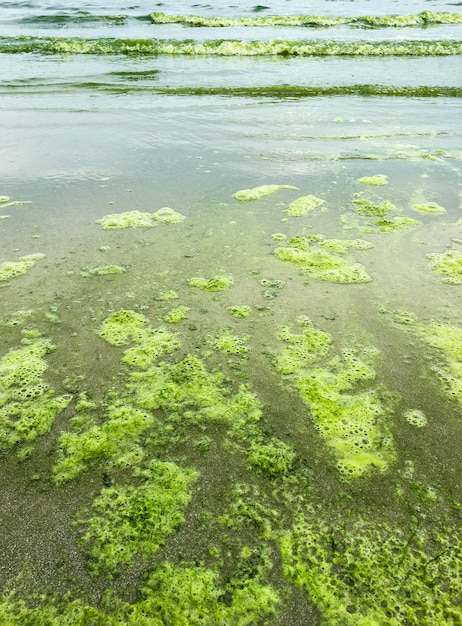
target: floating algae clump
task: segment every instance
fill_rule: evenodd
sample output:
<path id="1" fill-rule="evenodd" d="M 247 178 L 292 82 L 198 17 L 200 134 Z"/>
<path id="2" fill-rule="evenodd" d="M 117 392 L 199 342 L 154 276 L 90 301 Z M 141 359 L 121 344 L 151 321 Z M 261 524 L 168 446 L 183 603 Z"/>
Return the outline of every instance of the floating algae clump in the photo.
<path id="1" fill-rule="evenodd" d="M 449 394 L 462 404 L 462 329 L 458 327 L 445 326 L 437 324 L 430 325 L 418 324 L 416 330 L 426 343 L 438 349 L 440 354 L 443 359 L 444 365 L 435 368 L 445 388 Z"/>
<path id="2" fill-rule="evenodd" d="M 389 218 L 383 217 L 385 218 L 379 218 L 375 223 L 378 228 L 380 232 L 391 232 L 411 228 L 415 228 L 421 225 L 421 222 L 408 217 L 401 217 Z"/>
<path id="3" fill-rule="evenodd" d="M 235 306 L 227 307 L 227 311 L 233 316 L 239 318 L 244 318 L 248 317 L 252 310 L 250 306 L 246 305 L 237 305 Z"/>
<path id="4" fill-rule="evenodd" d="M 249 353 L 249 348 L 245 345 L 245 341 L 249 338 L 248 336 L 240 337 L 234 334 L 227 328 L 221 328 L 212 343 L 217 349 L 226 354 L 235 355 L 241 355 Z"/>
<path id="5" fill-rule="evenodd" d="M 404 416 L 407 422 L 412 425 L 420 428 L 425 426 L 427 423 L 427 419 L 425 415 L 422 411 L 415 409 L 417 410 L 412 410 L 405 412 Z"/>
<path id="6" fill-rule="evenodd" d="M 199 474 L 193 470 L 184 470 L 173 463 L 154 460 L 148 463 L 146 469 L 135 471 L 135 475 L 143 482 L 137 486 L 114 486 L 103 490 L 93 503 L 92 516 L 87 523 L 87 529 L 82 539 L 94 561 L 94 568 L 115 571 L 122 565 L 132 562 L 134 558 L 146 557 L 155 553 L 184 521 L 184 509 L 192 498 L 191 487 Z"/>
<path id="7" fill-rule="evenodd" d="M 189 280 L 189 285 L 193 287 L 199 288 L 205 291 L 223 291 L 231 287 L 234 283 L 232 276 L 225 274 L 221 274 L 214 277 L 208 278 L 198 277 L 194 277 Z"/>
<path id="8" fill-rule="evenodd" d="M 175 224 L 182 223 L 186 219 L 185 216 L 168 207 L 163 207 L 153 214 L 153 218 L 158 222 L 165 224 Z"/>
<path id="9" fill-rule="evenodd" d="M 292 263 L 300 268 L 301 274 L 325 281 L 348 284 L 369 282 L 371 279 L 362 264 L 352 263 L 328 250 L 330 241 L 336 242 L 331 244 L 337 253 L 344 254 L 350 248 L 365 249 L 372 246 L 365 246 L 366 242 L 358 243 L 362 240 L 345 240 L 342 245 L 341 240 L 324 240 L 312 236 L 291 238 L 288 243 L 290 247 L 277 247 L 274 252 L 275 257 L 280 260 Z"/>
<path id="10" fill-rule="evenodd" d="M 156 221 L 151 213 L 141 212 L 136 210 L 117 214 L 108 214 L 95 222 L 99 224 L 106 230 L 133 228 L 141 228 L 139 227 L 149 228 L 155 226 L 157 222 Z"/>
<path id="11" fill-rule="evenodd" d="M 384 471 L 394 459 L 395 455 L 392 438 L 384 419 L 389 411 L 382 401 L 380 392 L 375 389 L 354 393 L 354 388 L 376 378 L 370 363 L 377 353 L 371 350 L 360 351 L 344 350 L 342 355 L 325 360 L 329 356 L 331 337 L 307 323 L 303 331 L 298 335 L 283 327 L 279 332 L 278 338 L 286 344 L 275 357 L 273 363 L 279 372 L 288 376 L 309 409 L 312 420 L 337 459 L 337 468 L 346 477 L 359 477 L 374 467 Z"/>
<path id="12" fill-rule="evenodd" d="M 274 438 L 268 443 L 252 442 L 249 449 L 248 460 L 250 465 L 270 477 L 275 477 L 284 475 L 290 470 L 295 460 L 296 455 L 292 448 L 279 440 Z"/>
<path id="13" fill-rule="evenodd" d="M 143 315 L 129 310 L 122 310 L 112 314 L 104 320 L 97 333 L 112 345 L 117 346 L 126 345 L 130 341 L 137 345 L 126 350 L 122 361 L 132 367 L 146 369 L 158 358 L 175 350 L 180 347 L 180 343 L 176 335 L 163 328 L 154 329 Z"/>
<path id="14" fill-rule="evenodd" d="M 0 265 L 0 282 L 8 281 L 25 273 L 34 266 L 37 261 L 43 258 L 46 255 L 38 253 L 21 257 L 15 262 L 5 262 Z"/>
<path id="15" fill-rule="evenodd" d="M 368 199 L 363 197 L 359 194 L 355 194 L 354 198 L 352 202 L 357 207 L 356 212 L 361 215 L 370 217 L 373 216 L 383 216 L 387 215 L 391 211 L 396 211 L 397 207 L 388 201 L 383 201 L 379 203 L 375 203 Z"/>
<path id="16" fill-rule="evenodd" d="M 169 291 L 161 293 L 156 297 L 156 300 L 161 301 L 165 301 L 179 299 L 179 297 L 178 293 L 172 290 L 169 290 Z"/>
<path id="17" fill-rule="evenodd" d="M 431 268 L 443 277 L 442 282 L 449 284 L 462 284 L 462 253 L 454 250 L 447 250 L 443 253 L 439 254 L 438 253 L 428 254 L 426 259 L 429 259 Z"/>
<path id="18" fill-rule="evenodd" d="M 42 378 L 47 366 L 44 357 L 56 348 L 49 340 L 42 338 L 38 332 L 38 336 L 31 339 L 23 338 L 24 347 L 16 350 L 12 350 L 4 356 L 0 362 L 0 449 L 8 449 L 20 442 L 32 441 L 41 435 L 48 433 L 55 417 L 61 411 L 70 403 L 71 396 L 55 396 L 54 392 Z"/>
<path id="19" fill-rule="evenodd" d="M 433 215 L 437 215 L 446 213 L 446 209 L 438 204 L 433 202 L 428 202 L 430 203 L 416 204 L 412 205 L 412 209 L 419 212 L 428 214 Z"/>
<path id="20" fill-rule="evenodd" d="M 367 176 L 359 178 L 358 181 L 359 182 L 363 184 L 377 186 L 381 186 L 387 184 L 388 184 L 387 176 L 380 174 L 372 176 Z"/>
<path id="21" fill-rule="evenodd" d="M 108 214 L 95 222 L 99 224 L 106 230 L 133 228 L 150 228 L 155 227 L 158 223 L 169 224 L 174 224 L 183 222 L 186 217 L 168 207 L 164 207 L 154 213 L 142 212 L 136 210 L 117 214 Z"/>
<path id="22" fill-rule="evenodd" d="M 122 265 L 115 265 L 111 264 L 113 265 L 98 266 L 82 272 L 82 276 L 100 276 L 118 274 L 123 274 L 127 272 L 127 267 Z"/>
<path id="23" fill-rule="evenodd" d="M 458 598 L 460 594 L 460 564 L 462 557 L 462 545 L 457 532 L 446 529 L 432 535 L 422 527 L 410 535 L 397 526 L 352 520 L 338 519 L 329 524 L 319 521 L 321 513 L 308 519 L 302 514 L 291 530 L 283 534 L 280 540 L 280 548 L 283 561 L 284 575 L 289 581 L 303 589 L 321 613 L 321 624 L 340 624 L 347 626 L 422 624 L 459 624 L 462 619 L 462 612 Z"/>
<path id="24" fill-rule="evenodd" d="M 168 323 L 178 323 L 186 318 L 190 308 L 185 306 L 181 306 L 171 310 L 164 318 L 164 321 Z"/>
<path id="25" fill-rule="evenodd" d="M 272 194 L 282 189 L 296 190 L 299 188 L 289 185 L 263 185 L 251 189 L 247 189 L 241 190 L 233 194 L 232 198 L 233 197 L 238 200 L 244 202 L 253 201 Z"/>
<path id="26" fill-rule="evenodd" d="M 312 195 L 309 195 L 300 197 L 289 204 L 288 208 L 283 211 L 285 213 L 290 217 L 302 217 L 313 211 L 317 208 L 324 204 L 324 200 Z"/>

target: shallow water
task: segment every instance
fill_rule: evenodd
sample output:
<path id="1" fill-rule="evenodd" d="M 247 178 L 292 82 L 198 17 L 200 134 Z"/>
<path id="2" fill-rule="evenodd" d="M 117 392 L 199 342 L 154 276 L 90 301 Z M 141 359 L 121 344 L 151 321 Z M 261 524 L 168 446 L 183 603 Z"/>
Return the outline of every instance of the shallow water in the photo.
<path id="1" fill-rule="evenodd" d="M 3 473 L 2 492 L 1 587 L 6 592 L 14 587 L 31 610 L 4 596 L 0 616 L 14 624 L 41 616 L 45 624 L 84 623 L 144 623 L 277 624 L 411 624 L 460 623 L 460 501 L 462 240 L 461 95 L 444 87 L 460 88 L 461 57 L 227 57 L 0 53 L 0 196 L 0 249 L 0 264 L 43 253 L 27 271 L 0 283 L 0 417 Z M 341 16 L 460 10 L 456 4 L 429 2 L 357 2 L 288 2 L 272 2 L 257 12 L 254 3 L 240 2 L 220 7 L 169 2 L 162 5 L 88 2 L 73 8 L 52 2 L 0 3 L 8 46 L 19 36 L 204 39 L 462 40 L 462 25 L 444 25 L 423 29 L 361 29 L 345 27 L 308 30 L 282 28 L 192 29 L 179 25 L 155 26 L 146 19 L 151 11 L 212 16 L 319 14 Z M 175 522 L 168 528 L 165 485 L 142 504 L 155 512 L 135 509 L 152 459 L 198 472 L 194 485 L 179 490 Z M 344 282 L 321 267 L 284 262 L 278 249 L 326 254 L 322 240 L 359 240 L 371 243 L 329 256 L 325 263 L 361 264 L 369 282 Z M 55 344 L 40 363 L 28 353 L 21 367 L 36 369 L 37 401 L 30 400 L 25 382 L 11 384 L 11 351 L 25 350 L 37 337 L 36 330 Z M 130 211 L 152 213 L 169 206 L 185 217 L 183 222 L 105 231 L 97 219 Z M 147 371 L 126 362 L 128 349 L 146 346 L 149 324 L 174 334 L 178 345 L 170 351 L 164 346 Z M 145 316 L 143 330 L 116 346 L 105 340 L 102 325 L 113 313 L 124 310 Z M 67 402 L 40 434 L 14 425 L 47 396 Z M 151 425 L 135 435 L 132 421 L 98 448 L 114 419 L 111 405 L 147 413 Z M 200 360 L 211 374 L 223 373 L 228 383 L 210 382 L 206 394 L 183 360 L 188 354 Z M 40 16 L 128 14 L 124 23 L 37 20 Z M 243 383 L 261 405 L 260 420 L 248 409 L 228 406 Z M 215 278 L 231 276 L 229 289 L 207 292 L 190 285 L 192 277 Z M 97 499 L 113 488 L 133 496 L 121 509 L 104 509 Z M 291 216 L 289 204 L 308 194 L 319 199 L 318 207 L 305 215 Z M 263 185 L 288 186 L 245 203 L 232 194 Z M 73 459 L 69 442 L 74 436 L 83 457 L 74 477 L 59 478 Z M 326 336 L 324 347 L 306 347 L 301 338 L 315 328 Z M 452 270 L 434 268 L 428 255 L 451 252 Z M 402 89 L 397 96 L 366 95 L 370 85 Z M 164 320 L 178 306 L 188 307 L 186 319 L 174 324 Z M 412 409 L 424 412 L 427 424 L 419 428 L 405 417 Z M 186 599 L 176 577 L 186 571 L 192 591 Z M 204 575 L 217 577 L 208 597 L 198 581 Z M 251 306 L 249 317 L 231 316 L 230 306 Z M 351 87 L 351 93 L 326 96 L 323 87 Z M 90 276 L 91 269 L 114 267 L 123 273 Z M 388 184 L 370 185 L 359 179 L 378 175 Z M 432 87 L 432 98 L 407 89 Z M 282 91 L 283 87 L 301 87 L 298 98 Z M 163 516 L 166 525 L 157 544 L 153 541 Z M 156 397 L 154 375 L 165 377 Z M 289 358 L 290 345 L 305 346 Z M 95 402 L 94 408 L 78 408 L 84 400 Z M 134 552 L 126 562 L 117 550 Z M 11 398 L 25 398 L 21 410 Z M 305 87 L 320 91 L 306 98 Z M 146 592 L 150 575 L 158 581 Z M 97 527 L 90 541 L 80 539 Z M 172 290 L 178 299 L 161 299 Z"/>

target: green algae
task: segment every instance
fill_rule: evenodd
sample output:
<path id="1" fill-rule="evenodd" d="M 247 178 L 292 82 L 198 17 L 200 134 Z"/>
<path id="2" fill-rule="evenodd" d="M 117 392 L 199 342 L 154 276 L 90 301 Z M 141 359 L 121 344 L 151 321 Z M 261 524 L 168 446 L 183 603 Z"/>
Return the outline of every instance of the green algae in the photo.
<path id="1" fill-rule="evenodd" d="M 287 237 L 288 236 L 282 233 L 275 233 L 271 235 L 271 238 L 275 241 L 282 242 L 280 241 L 285 241 Z"/>
<path id="2" fill-rule="evenodd" d="M 154 227 L 158 224 L 175 224 L 182 223 L 186 217 L 168 207 L 163 207 L 154 213 L 142 212 L 136 210 L 115 214 L 108 214 L 95 222 L 101 225 L 104 230 L 110 230 L 132 228 L 150 228 Z"/>
<path id="3" fill-rule="evenodd" d="M 178 323 L 186 319 L 187 315 L 191 308 L 185 306 L 181 306 L 173 309 L 164 317 L 164 321 L 168 323 Z"/>
<path id="4" fill-rule="evenodd" d="M 211 292 L 218 291 L 222 291 L 226 290 L 234 284 L 232 276 L 227 274 L 222 273 L 216 276 L 209 278 L 204 278 L 199 276 L 191 278 L 188 283 L 192 287 L 198 288 L 202 290 Z"/>
<path id="5" fill-rule="evenodd" d="M 179 299 L 179 297 L 178 293 L 173 290 L 168 290 L 170 291 L 163 292 L 159 294 L 156 298 L 156 300 L 161 301 L 167 301 L 172 300 Z"/>
<path id="6" fill-rule="evenodd" d="M 281 598 L 274 588 L 260 580 L 261 575 L 252 575 L 252 570 L 246 574 L 246 568 L 242 568 L 243 573 L 237 573 L 223 586 L 217 571 L 205 567 L 201 564 L 186 563 L 178 564 L 163 562 L 151 573 L 145 586 L 142 590 L 142 599 L 130 607 L 122 618 L 128 620 L 123 622 L 131 626 L 139 624 L 164 624 L 172 626 L 199 626 L 219 624 L 235 624 L 241 626 L 252 626 L 262 619 L 275 615 L 281 603 Z"/>
<path id="7" fill-rule="evenodd" d="M 119 274 L 123 274 L 128 271 L 126 266 L 122 265 L 109 264 L 111 265 L 98 266 L 82 271 L 81 275 L 85 277 L 101 276 Z"/>
<path id="8" fill-rule="evenodd" d="M 301 274 L 324 281 L 347 284 L 364 283 L 371 280 L 363 265 L 357 263 L 353 263 L 338 254 L 345 254 L 351 247 L 362 250 L 367 249 L 360 240 L 345 240 L 342 244 L 341 240 L 326 240 L 320 237 L 313 236 L 303 237 L 299 236 L 288 240 L 288 247 L 277 247 L 274 251 L 274 255 L 277 259 L 291 263 L 300 268 Z M 329 250 L 329 244 L 336 253 Z"/>
<path id="9" fill-rule="evenodd" d="M 267 196 L 273 194 L 282 189 L 296 190 L 299 188 L 289 185 L 263 185 L 250 189 L 244 189 L 234 193 L 232 197 L 241 202 L 247 202 L 257 200 Z"/>
<path id="10" fill-rule="evenodd" d="M 48 367 L 44 356 L 55 350 L 55 346 L 47 339 L 41 337 L 38 332 L 38 337 L 30 338 L 25 336 L 23 340 L 24 347 L 9 352 L 0 360 L 0 449 L 10 449 L 20 443 L 34 441 L 37 437 L 47 434 L 50 430 L 55 418 L 63 409 L 67 407 L 72 398 L 68 395 L 56 396 L 53 389 L 44 381 L 42 376 Z"/>
<path id="11" fill-rule="evenodd" d="M 296 458 L 296 455 L 293 449 L 282 441 L 273 437 L 268 443 L 264 443 L 256 441 L 251 443 L 249 448 L 248 459 L 250 466 L 258 470 L 267 476 L 272 478 L 284 475 L 290 470 Z"/>
<path id="12" fill-rule="evenodd" d="M 221 328 L 212 343 L 217 349 L 226 354 L 231 355 L 244 355 L 248 353 L 249 349 L 244 343 L 250 338 L 247 336 L 240 337 L 231 332 L 230 328 Z"/>
<path id="13" fill-rule="evenodd" d="M 176 224 L 184 222 L 186 218 L 185 216 L 177 212 L 173 209 L 169 207 L 163 207 L 154 213 L 153 217 L 155 221 L 164 224 Z"/>
<path id="14" fill-rule="evenodd" d="M 104 320 L 97 333 L 112 345 L 117 346 L 127 345 L 130 341 L 136 344 L 125 351 L 122 361 L 132 367 L 146 369 L 152 365 L 155 360 L 178 349 L 181 345 L 177 336 L 163 328 L 153 328 L 145 316 L 130 310 L 122 310 L 112 314 Z"/>
<path id="15" fill-rule="evenodd" d="M 442 278 L 442 282 L 455 285 L 462 284 L 462 253 L 456 250 L 447 249 L 444 253 L 434 253 L 426 255 L 430 263 L 430 268 L 438 273 Z"/>
<path id="16" fill-rule="evenodd" d="M 424 427 L 427 423 L 427 419 L 424 413 L 419 410 L 416 409 L 408 411 L 404 414 L 404 417 L 408 423 L 419 428 Z"/>
<path id="17" fill-rule="evenodd" d="M 424 213 L 431 215 L 437 215 L 446 213 L 446 209 L 439 204 L 432 202 L 427 203 L 417 204 L 412 205 L 412 209 L 419 212 Z"/>
<path id="18" fill-rule="evenodd" d="M 317 208 L 324 204 L 324 200 L 312 195 L 303 196 L 298 198 L 289 204 L 288 208 L 283 211 L 288 217 L 302 217 L 312 212 Z"/>
<path id="19" fill-rule="evenodd" d="M 374 468 L 385 471 L 395 459 L 393 440 L 386 421 L 390 408 L 387 404 L 387 398 L 382 399 L 382 392 L 376 388 L 363 391 L 364 383 L 374 381 L 376 375 L 371 362 L 378 356 L 375 350 L 343 350 L 340 356 L 330 357 L 332 337 L 318 329 L 308 320 L 302 319 L 302 332 L 297 334 L 284 327 L 279 330 L 278 337 L 284 344 L 283 348 L 276 354 L 273 363 L 276 369 L 290 380 L 309 410 L 311 418 L 337 461 L 337 468 L 345 478 L 357 478 Z"/>
<path id="20" fill-rule="evenodd" d="M 372 176 L 366 176 L 358 179 L 358 182 L 367 185 L 378 186 L 382 186 L 388 184 L 387 176 L 380 174 Z"/>
<path id="21" fill-rule="evenodd" d="M 24 274 L 35 265 L 37 261 L 45 257 L 45 254 L 33 254 L 20 257 L 18 261 L 14 262 L 5 262 L 0 265 L 0 282 L 8 281 L 19 276 Z"/>
<path id="22" fill-rule="evenodd" d="M 392 320 L 401 325 L 409 332 L 413 333 L 425 343 L 436 350 L 437 363 L 431 368 L 436 372 L 445 393 L 462 405 L 462 329 L 456 326 L 451 326 L 435 323 L 427 324 L 419 323 L 411 314 L 401 311 L 392 311 Z"/>
<path id="23" fill-rule="evenodd" d="M 223 56 L 298 56 L 327 57 L 342 56 L 372 57 L 447 56 L 462 55 L 462 42 L 458 40 L 389 40 L 369 42 L 361 41 L 322 41 L 316 40 L 308 41 L 274 40 L 266 41 L 220 40 L 199 42 L 192 40 L 128 39 L 114 39 L 108 38 L 90 39 L 74 37 L 67 38 L 49 37 L 19 36 L 15 37 L 0 37 L 0 53 L 68 54 L 149 56 L 168 55 L 189 55 L 200 56 L 204 55 Z"/>
<path id="24" fill-rule="evenodd" d="M 106 230 L 133 228 L 150 228 L 156 225 L 156 222 L 151 213 L 136 211 L 129 211 L 117 214 L 108 214 L 95 222 L 99 224 Z"/>
<path id="25" fill-rule="evenodd" d="M 390 212 L 399 210 L 395 205 L 388 201 L 383 201 L 379 203 L 373 201 L 367 198 L 363 198 L 361 194 L 354 194 L 352 202 L 357 208 L 356 211 L 359 215 L 370 217 L 375 216 L 385 216 Z"/>
<path id="26" fill-rule="evenodd" d="M 401 230 L 406 229 L 410 229 L 415 228 L 421 225 L 421 222 L 412 218 L 399 216 L 398 217 L 392 218 L 383 217 L 376 220 L 375 223 L 376 226 L 380 232 L 392 232 Z"/>
<path id="27" fill-rule="evenodd" d="M 247 305 L 237 305 L 233 306 L 227 307 L 227 311 L 234 317 L 239 318 L 245 318 L 249 316 L 252 311 L 251 307 Z"/>
<path id="28" fill-rule="evenodd" d="M 169 24 L 176 23 L 196 27 L 261 27 L 267 26 L 272 27 L 276 26 L 307 27 L 333 27 L 341 25 L 351 25 L 366 26 L 370 28 L 425 26 L 432 24 L 457 24 L 462 23 L 462 13 L 457 13 L 422 11 L 421 13 L 408 15 L 360 16 L 343 17 L 337 16 L 303 15 L 297 16 L 265 16 L 243 17 L 208 17 L 196 15 L 169 15 L 162 12 L 152 12 L 150 18 L 154 24 Z"/>
<path id="29" fill-rule="evenodd" d="M 317 520 L 315 516 L 301 515 L 291 530 L 281 535 L 280 544 L 285 577 L 308 593 L 308 597 L 321 612 L 321 625 L 340 624 L 347 626 L 366 626 L 378 624 L 397 626 L 404 624 L 459 624 L 462 618 L 462 612 L 458 600 L 460 588 L 460 561 L 462 557 L 462 545 L 458 533 L 445 528 L 432 535 L 421 526 L 408 536 L 400 527 L 363 521 L 357 518 L 353 521 L 339 519 L 330 524 Z"/>
<path id="30" fill-rule="evenodd" d="M 81 540 L 93 562 L 94 569 L 98 570 L 105 569 L 113 572 L 134 560 L 155 554 L 184 521 L 184 510 L 192 497 L 192 484 L 198 479 L 198 473 L 190 469 L 183 469 L 174 463 L 151 460 L 144 469 L 135 471 L 135 475 L 142 482 L 136 486 L 114 486 L 103 489 L 92 505 L 92 516 L 85 522 L 86 531 Z"/>

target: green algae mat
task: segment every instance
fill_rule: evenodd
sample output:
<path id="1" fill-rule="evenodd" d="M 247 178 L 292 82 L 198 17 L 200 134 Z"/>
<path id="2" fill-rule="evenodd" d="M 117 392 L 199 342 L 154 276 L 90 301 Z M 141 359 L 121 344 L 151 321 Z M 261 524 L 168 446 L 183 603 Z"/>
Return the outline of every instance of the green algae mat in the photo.
<path id="1" fill-rule="evenodd" d="M 38 1 L 26 3 L 0 2 L 2 33 L 0 40 L 0 455 L 1 470 L 0 623 L 9 626 L 131 625 L 162 626 L 441 626 L 462 624 L 461 458 L 462 416 L 462 84 L 462 13 L 453 4 L 408 0 L 399 7 L 387 0 L 372 15 L 367 3 L 317 2 L 316 14 L 293 0 L 213 6 L 167 1 L 161 5 L 87 2 L 83 8 Z"/>

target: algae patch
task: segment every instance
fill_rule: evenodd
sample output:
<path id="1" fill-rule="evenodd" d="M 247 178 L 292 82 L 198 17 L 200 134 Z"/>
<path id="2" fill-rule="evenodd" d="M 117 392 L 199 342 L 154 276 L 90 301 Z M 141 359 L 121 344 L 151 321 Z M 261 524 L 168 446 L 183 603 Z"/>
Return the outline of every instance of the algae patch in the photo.
<path id="1" fill-rule="evenodd" d="M 372 176 L 368 176 L 362 177 L 358 179 L 358 182 L 362 184 L 376 186 L 382 186 L 388 184 L 387 176 L 380 174 L 379 174 Z"/>
<path id="2" fill-rule="evenodd" d="M 446 213 L 446 209 L 439 204 L 432 202 L 427 203 L 417 204 L 412 205 L 412 209 L 418 212 L 425 213 L 431 215 L 437 215 Z"/>
<path id="3" fill-rule="evenodd" d="M 352 478 L 360 476 L 374 468 L 385 471 L 395 459 L 394 444 L 386 419 L 390 411 L 386 398 L 381 390 L 374 388 L 363 391 L 364 384 L 373 382 L 376 376 L 371 364 L 378 355 L 377 351 L 370 349 L 356 350 L 344 349 L 340 355 L 330 357 L 332 339 L 329 335 L 319 330 L 308 320 L 301 318 L 298 322 L 302 329 L 300 333 L 292 333 L 286 326 L 280 329 L 278 337 L 283 343 L 283 348 L 275 354 L 273 363 L 277 371 L 289 379 L 308 408 L 313 421 L 327 445 L 337 460 L 337 468 L 345 478 Z"/>
<path id="4" fill-rule="evenodd" d="M 173 309 L 164 317 L 164 321 L 168 323 L 178 323 L 186 318 L 190 308 L 185 306 L 181 306 Z"/>
<path id="5" fill-rule="evenodd" d="M 430 263 L 430 268 L 438 273 L 442 278 L 442 282 L 455 285 L 462 284 L 462 253 L 455 250 L 447 250 L 443 253 L 436 253 L 428 254 L 427 257 Z"/>
<path id="6" fill-rule="evenodd" d="M 247 305 L 237 305 L 233 306 L 227 307 L 227 311 L 234 317 L 239 318 L 245 318 L 249 316 L 252 311 L 251 307 Z"/>
<path id="7" fill-rule="evenodd" d="M 400 527 L 363 521 L 359 518 L 348 521 L 343 518 L 329 524 L 318 520 L 322 513 L 311 517 L 302 512 L 291 530 L 283 533 L 279 543 L 283 560 L 284 574 L 287 579 L 306 591 L 309 598 L 322 613 L 323 623 L 350 626 L 377 624 L 455 624 L 460 622 L 461 611 L 456 599 L 460 590 L 461 541 L 456 532 L 445 529 L 433 534 L 420 526 L 408 535 Z"/>
<path id="8" fill-rule="evenodd" d="M 135 476 L 142 482 L 136 486 L 115 486 L 103 489 L 101 493 L 95 500 L 92 507 L 92 515 L 86 523 L 87 528 L 82 541 L 93 560 L 95 569 L 114 571 L 137 558 L 141 558 L 154 554 L 178 528 L 184 521 L 184 510 L 192 497 L 192 484 L 198 479 L 198 473 L 192 469 L 184 470 L 174 463 L 151 460 L 144 469 L 135 471 Z"/>
<path id="9" fill-rule="evenodd" d="M 53 389 L 43 380 L 43 375 L 47 368 L 45 356 L 55 350 L 55 346 L 47 339 L 41 337 L 40 333 L 35 331 L 24 332 L 23 347 L 16 350 L 12 350 L 4 356 L 0 362 L 0 449 L 9 449 L 21 442 L 30 442 L 40 436 L 48 433 L 57 414 L 67 407 L 72 398 L 70 395 L 56 396 Z"/>
<path id="10" fill-rule="evenodd" d="M 237 192 L 232 195 L 236 200 L 243 202 L 247 202 L 260 199 L 266 196 L 271 195 L 282 189 L 296 190 L 299 188 L 289 185 L 263 185 L 251 189 L 247 189 L 241 190 Z"/>
<path id="11" fill-rule="evenodd" d="M 14 262 L 5 262 L 0 265 L 0 282 L 5 282 L 24 274 L 35 265 L 37 261 L 45 257 L 46 255 L 38 253 L 39 254 L 33 254 L 20 257 L 18 261 Z"/>
<path id="12" fill-rule="evenodd" d="M 81 272 L 81 275 L 85 277 L 102 276 L 109 275 L 124 274 L 128 271 L 126 265 L 120 265 L 110 264 L 112 265 L 97 266 Z"/>
<path id="13" fill-rule="evenodd" d="M 95 222 L 100 224 L 104 230 L 111 230 L 131 228 L 150 228 L 154 227 L 160 223 L 165 224 L 176 224 L 181 223 L 185 220 L 185 216 L 168 207 L 164 207 L 153 213 L 136 211 L 131 211 L 115 214 L 108 214 Z"/>
<path id="14" fill-rule="evenodd" d="M 328 240 L 320 236 L 310 236 L 306 237 L 298 236 L 288 240 L 288 247 L 277 247 L 273 253 L 278 260 L 289 262 L 300 268 L 300 274 L 325 281 L 347 284 L 371 282 L 371 279 L 363 265 L 348 260 L 338 255 L 344 255 L 351 249 L 363 250 L 372 247 L 371 243 L 360 240 Z"/>
<path id="15" fill-rule="evenodd" d="M 231 275 L 222 273 L 216 276 L 210 278 L 206 278 L 198 276 L 194 277 L 190 279 L 188 284 L 192 287 L 198 288 L 202 290 L 211 292 L 218 291 L 224 291 L 231 287 L 234 283 L 233 279 Z"/>
<path id="16" fill-rule="evenodd" d="M 283 211 L 288 217 L 302 217 L 312 212 L 317 208 L 324 204 L 324 200 L 312 195 L 306 195 L 308 196 L 303 196 L 295 200 L 289 204 L 288 208 Z"/>

